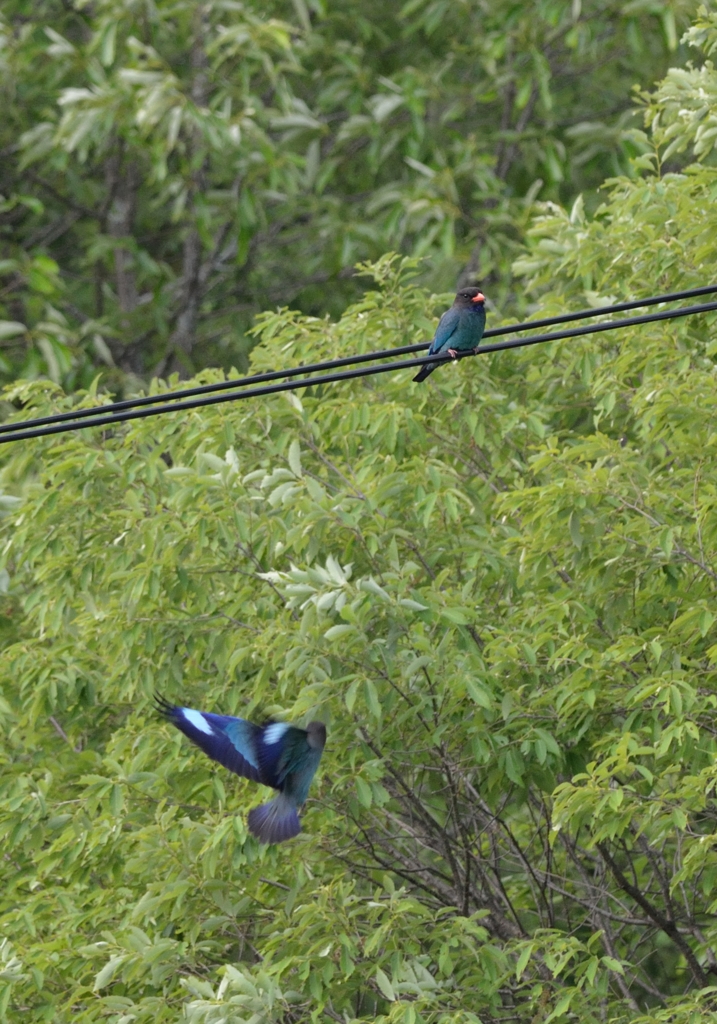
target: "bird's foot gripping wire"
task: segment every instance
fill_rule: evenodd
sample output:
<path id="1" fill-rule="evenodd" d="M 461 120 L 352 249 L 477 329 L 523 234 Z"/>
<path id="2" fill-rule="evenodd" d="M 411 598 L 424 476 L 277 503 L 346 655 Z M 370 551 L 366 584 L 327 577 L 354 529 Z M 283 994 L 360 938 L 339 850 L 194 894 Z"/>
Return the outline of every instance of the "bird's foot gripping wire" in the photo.
<path id="1" fill-rule="evenodd" d="M 452 349 L 448 348 L 448 353 L 452 359 L 456 359 L 458 353 L 456 349 Z"/>

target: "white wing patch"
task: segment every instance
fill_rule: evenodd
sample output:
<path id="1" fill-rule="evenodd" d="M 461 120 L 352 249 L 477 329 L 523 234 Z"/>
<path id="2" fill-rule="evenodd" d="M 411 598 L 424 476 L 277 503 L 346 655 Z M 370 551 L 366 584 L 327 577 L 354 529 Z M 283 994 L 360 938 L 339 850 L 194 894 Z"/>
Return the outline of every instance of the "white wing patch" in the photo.
<path id="1" fill-rule="evenodd" d="M 262 737 L 265 743 L 272 745 L 278 743 L 288 730 L 290 727 L 287 723 L 277 722 L 269 725 L 265 730 Z"/>
<path id="2" fill-rule="evenodd" d="M 196 729 L 201 732 L 208 735 L 214 735 L 214 731 L 201 713 L 195 710 L 182 707 L 181 712 L 186 721 Z"/>

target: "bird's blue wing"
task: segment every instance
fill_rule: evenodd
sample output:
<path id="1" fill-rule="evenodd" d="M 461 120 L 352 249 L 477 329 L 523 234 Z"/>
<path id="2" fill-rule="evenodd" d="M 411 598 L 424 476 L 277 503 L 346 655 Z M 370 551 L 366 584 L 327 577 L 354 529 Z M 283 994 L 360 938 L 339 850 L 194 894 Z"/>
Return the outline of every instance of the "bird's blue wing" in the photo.
<path id="1" fill-rule="evenodd" d="M 448 346 L 449 341 L 457 329 L 460 321 L 460 310 L 456 308 L 450 308 L 441 317 L 429 349 L 429 354 L 436 354 Z"/>
<path id="2" fill-rule="evenodd" d="M 211 758 L 238 775 L 257 782 L 265 782 L 257 754 L 257 743 L 262 731 L 260 727 L 240 718 L 209 713 L 170 704 L 158 697 L 157 704 L 159 712 L 172 723 Z"/>

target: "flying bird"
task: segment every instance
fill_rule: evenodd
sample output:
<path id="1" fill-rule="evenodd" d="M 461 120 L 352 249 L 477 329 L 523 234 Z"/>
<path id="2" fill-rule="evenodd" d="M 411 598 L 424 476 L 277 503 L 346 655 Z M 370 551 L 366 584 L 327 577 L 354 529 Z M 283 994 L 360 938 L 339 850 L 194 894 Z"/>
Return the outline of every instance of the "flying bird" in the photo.
<path id="1" fill-rule="evenodd" d="M 326 726 L 314 720 L 304 729 L 282 722 L 271 721 L 263 725 L 257 725 L 241 718 L 210 713 L 174 705 L 157 695 L 157 710 L 211 758 L 238 775 L 278 790 L 279 795 L 269 803 L 253 808 L 248 815 L 248 828 L 256 838 L 265 843 L 278 843 L 296 836 L 301 830 L 298 811 L 307 798 L 311 782 L 319 764 L 326 741 Z"/>
<path id="2" fill-rule="evenodd" d="M 457 292 L 453 305 L 442 315 L 429 349 L 429 356 L 445 352 L 455 359 L 458 353 L 474 350 L 478 347 L 482 338 L 486 323 L 485 297 L 478 287 L 465 287 Z M 413 380 L 422 383 L 440 364 L 433 362 L 423 365 Z"/>

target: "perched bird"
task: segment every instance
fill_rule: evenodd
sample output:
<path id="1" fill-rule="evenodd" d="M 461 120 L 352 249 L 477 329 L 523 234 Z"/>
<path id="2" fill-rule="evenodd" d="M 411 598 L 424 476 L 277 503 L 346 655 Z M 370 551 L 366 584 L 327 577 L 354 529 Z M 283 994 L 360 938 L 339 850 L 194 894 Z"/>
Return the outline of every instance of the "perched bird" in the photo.
<path id="1" fill-rule="evenodd" d="M 455 359 L 458 353 L 475 350 L 480 343 L 485 327 L 486 316 L 484 304 L 486 296 L 476 287 L 465 287 L 457 292 L 453 306 L 442 315 L 429 349 L 429 356 L 445 352 Z M 413 379 L 416 382 L 422 382 L 440 365 L 434 362 L 425 364 Z"/>
<path id="2" fill-rule="evenodd" d="M 261 842 L 276 843 L 292 838 L 301 831 L 298 811 L 307 798 L 311 782 L 319 764 L 326 741 L 326 726 L 318 721 L 311 721 L 305 730 L 287 723 L 272 721 L 260 726 L 240 718 L 209 713 L 174 705 L 157 696 L 157 710 L 210 757 L 238 775 L 278 790 L 280 794 L 269 803 L 253 808 L 248 815 L 248 827 Z"/>

